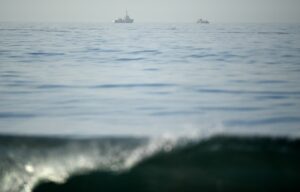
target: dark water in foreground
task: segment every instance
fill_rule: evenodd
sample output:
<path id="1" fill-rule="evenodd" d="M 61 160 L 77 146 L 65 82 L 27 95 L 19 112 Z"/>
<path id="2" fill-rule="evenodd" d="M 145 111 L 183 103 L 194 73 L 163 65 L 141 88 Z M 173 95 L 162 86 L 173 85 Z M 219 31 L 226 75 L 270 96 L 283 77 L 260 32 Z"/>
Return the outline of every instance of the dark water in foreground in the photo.
<path id="1" fill-rule="evenodd" d="M 299 191 L 300 85 L 300 24 L 212 24 L 208 25 L 184 24 L 140 24 L 124 25 L 102 24 L 34 24 L 0 23 L 0 192 L 11 192 L 52 191 L 249 191 Z M 49 182 L 40 185 L 41 181 Z"/>
<path id="2" fill-rule="evenodd" d="M 294 191 L 300 190 L 300 141 L 280 138 L 219 136 L 214 137 L 200 141 L 182 140 L 176 143 L 171 140 L 151 141 L 145 138 L 115 138 L 83 139 L 15 137 L 1 137 L 0 143 L 2 152 L 0 170 L 7 170 L 1 176 L 2 180 L 13 183 L 9 186 L 1 185 L 3 191 L 20 191 L 26 188 L 30 189 L 40 181 L 46 181 L 38 184 L 34 191 L 68 191 L 72 192 L 81 191 L 166 191 Z M 58 185 L 53 182 L 66 182 Z M 85 170 L 83 173 L 77 170 Z M 52 182 L 46 182 L 49 178 Z M 68 179 L 69 175 L 74 175 Z"/>
<path id="3" fill-rule="evenodd" d="M 300 156 L 299 152 L 300 148 L 300 141 L 289 141 L 284 139 L 254 138 L 216 137 L 211 139 L 180 148 L 170 152 L 162 152 L 143 161 L 138 164 L 130 170 L 119 173 L 104 171 L 98 171 L 73 177 L 64 184 L 47 183 L 36 188 L 35 192 L 51 191 L 55 192 L 72 191 L 135 191 L 146 192 L 169 191 L 188 191 L 192 192 L 203 191 L 287 191 L 300 191 Z"/>

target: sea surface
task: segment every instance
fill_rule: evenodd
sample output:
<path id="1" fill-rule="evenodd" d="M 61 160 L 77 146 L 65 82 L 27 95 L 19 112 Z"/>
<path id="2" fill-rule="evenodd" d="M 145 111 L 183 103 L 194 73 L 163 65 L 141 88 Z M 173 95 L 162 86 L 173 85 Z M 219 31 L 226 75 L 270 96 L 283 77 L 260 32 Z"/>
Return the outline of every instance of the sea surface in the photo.
<path id="1" fill-rule="evenodd" d="M 159 24 L 59 23 L 0 23 L 0 192 L 31 192 L 40 182 L 51 182 L 37 187 L 35 191 L 74 191 L 81 188 L 76 185 L 91 187 L 83 183 L 88 178 L 95 188 L 85 191 L 119 191 L 123 188 L 132 191 L 194 191 L 191 189 L 204 189 L 208 191 L 231 191 L 235 189 L 243 191 L 288 190 L 299 188 L 300 168 L 296 161 L 300 159 L 300 24 L 174 24 Z M 175 169 L 176 162 L 182 165 L 180 171 Z M 228 159 L 224 162 L 216 162 L 215 159 Z M 72 181 L 73 175 L 90 174 L 76 177 Z M 133 181 L 140 178 L 135 188 Z M 183 159 L 189 153 L 191 158 Z M 121 188 L 108 188 L 115 185 Z M 201 178 L 202 183 L 194 179 Z M 107 185 L 98 186 L 101 182 Z M 247 182 L 249 175 L 252 180 Z"/>

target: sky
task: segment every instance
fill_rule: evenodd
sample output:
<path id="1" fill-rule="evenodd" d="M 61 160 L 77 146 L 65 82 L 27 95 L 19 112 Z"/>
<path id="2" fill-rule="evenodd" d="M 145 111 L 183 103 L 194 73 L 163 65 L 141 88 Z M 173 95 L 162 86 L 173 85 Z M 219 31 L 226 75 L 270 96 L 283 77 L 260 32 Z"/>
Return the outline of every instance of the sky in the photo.
<path id="1" fill-rule="evenodd" d="M 300 0 L 0 0 L 0 21 L 33 22 L 110 22 L 117 17 L 123 17 L 127 8 L 130 16 L 135 19 L 135 22 L 182 22 L 193 23 L 199 18 L 204 18 L 216 23 L 221 22 L 271 22 L 280 23 L 285 22 L 300 23 Z"/>

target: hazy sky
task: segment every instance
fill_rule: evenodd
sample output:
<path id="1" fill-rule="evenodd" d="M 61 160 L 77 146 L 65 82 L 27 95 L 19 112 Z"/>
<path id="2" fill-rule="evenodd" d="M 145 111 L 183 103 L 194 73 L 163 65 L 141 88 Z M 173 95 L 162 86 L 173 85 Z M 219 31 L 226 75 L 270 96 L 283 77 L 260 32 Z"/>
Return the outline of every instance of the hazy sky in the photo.
<path id="1" fill-rule="evenodd" d="M 123 16 L 126 8 L 128 9 L 130 16 L 134 18 L 136 22 L 194 22 L 200 17 L 205 18 L 213 22 L 300 22 L 300 0 L 0 0 L 0 21 L 15 21 L 60 22 L 111 22 L 114 18 Z"/>

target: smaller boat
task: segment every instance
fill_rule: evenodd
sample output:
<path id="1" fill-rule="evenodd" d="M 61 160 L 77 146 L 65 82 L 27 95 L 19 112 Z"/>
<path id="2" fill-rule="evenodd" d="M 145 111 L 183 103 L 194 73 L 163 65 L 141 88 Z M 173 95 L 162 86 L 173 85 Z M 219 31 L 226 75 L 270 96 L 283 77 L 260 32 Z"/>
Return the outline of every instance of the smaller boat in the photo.
<path id="1" fill-rule="evenodd" d="M 127 11 L 126 9 L 126 14 L 124 18 L 118 18 L 112 21 L 115 23 L 133 23 L 134 21 L 134 19 L 130 18 L 127 12 Z"/>
<path id="2" fill-rule="evenodd" d="M 201 18 L 197 20 L 197 23 L 200 24 L 209 24 L 209 21 L 207 20 L 205 20 Z"/>

